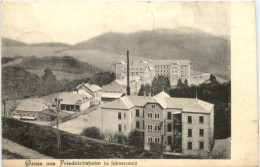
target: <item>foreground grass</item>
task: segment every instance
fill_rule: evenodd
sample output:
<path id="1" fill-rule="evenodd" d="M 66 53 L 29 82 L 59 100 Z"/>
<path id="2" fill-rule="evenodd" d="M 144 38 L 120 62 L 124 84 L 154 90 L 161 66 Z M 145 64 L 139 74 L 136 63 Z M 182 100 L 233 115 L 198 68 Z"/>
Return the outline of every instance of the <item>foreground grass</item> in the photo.
<path id="1" fill-rule="evenodd" d="M 215 141 L 214 147 L 212 151 L 212 159 L 230 159 L 231 157 L 231 141 L 230 136 L 229 138 L 216 140 Z"/>

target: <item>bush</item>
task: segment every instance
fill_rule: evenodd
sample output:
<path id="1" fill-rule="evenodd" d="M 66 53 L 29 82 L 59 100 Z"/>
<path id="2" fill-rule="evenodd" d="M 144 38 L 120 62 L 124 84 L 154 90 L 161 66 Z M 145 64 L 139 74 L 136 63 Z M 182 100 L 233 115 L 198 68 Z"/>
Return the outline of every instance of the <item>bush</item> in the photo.
<path id="1" fill-rule="evenodd" d="M 83 136 L 89 137 L 91 138 L 103 140 L 104 138 L 104 136 L 97 127 L 92 127 L 84 129 L 82 133 L 80 134 Z"/>
<path id="2" fill-rule="evenodd" d="M 129 133 L 128 140 L 128 145 L 132 146 L 138 149 L 143 150 L 144 148 L 144 132 L 142 132 L 137 130 L 133 130 Z"/>

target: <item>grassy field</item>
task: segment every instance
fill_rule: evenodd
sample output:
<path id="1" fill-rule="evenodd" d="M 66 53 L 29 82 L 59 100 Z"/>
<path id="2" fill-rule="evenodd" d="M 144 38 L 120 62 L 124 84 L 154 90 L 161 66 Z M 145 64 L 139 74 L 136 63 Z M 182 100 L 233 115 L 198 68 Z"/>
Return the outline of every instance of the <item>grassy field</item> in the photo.
<path id="1" fill-rule="evenodd" d="M 57 80 L 67 79 L 69 80 L 73 80 L 78 79 L 91 77 L 94 74 L 87 73 L 79 74 L 75 74 L 66 72 L 58 71 L 51 71 L 55 74 L 53 75 L 56 75 Z M 39 77 L 43 75 L 44 74 L 44 70 L 27 70 L 27 71 L 35 74 L 39 76 Z"/>
<path id="2" fill-rule="evenodd" d="M 229 138 L 216 140 L 215 141 L 214 147 L 212 151 L 212 159 L 230 159 L 231 157 L 231 141 L 230 136 Z"/>
<path id="3" fill-rule="evenodd" d="M 59 125 L 59 129 L 65 131 L 75 134 L 80 134 L 83 130 L 84 129 L 89 127 L 94 126 L 98 128 L 101 128 L 101 110 L 99 107 L 98 109 L 90 112 L 84 115 L 82 115 L 74 119 L 64 122 L 60 124 Z"/>

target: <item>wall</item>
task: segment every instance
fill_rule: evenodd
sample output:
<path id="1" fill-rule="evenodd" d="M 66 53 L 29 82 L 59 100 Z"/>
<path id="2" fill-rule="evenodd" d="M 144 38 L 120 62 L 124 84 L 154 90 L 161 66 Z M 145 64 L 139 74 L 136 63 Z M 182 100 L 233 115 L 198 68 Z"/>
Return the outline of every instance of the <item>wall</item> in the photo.
<path id="1" fill-rule="evenodd" d="M 106 133 L 110 133 L 114 134 L 118 132 L 118 126 L 120 123 L 122 128 L 122 132 L 124 135 L 128 135 L 128 134 L 131 130 L 131 110 L 125 110 L 111 109 L 107 109 L 101 108 L 101 125 L 102 129 L 101 129 L 103 133 L 108 134 Z M 121 120 L 118 119 L 118 115 L 119 111 L 121 114 Z M 126 124 L 126 129 L 124 129 L 124 127 Z M 126 114 L 126 117 L 124 117 L 124 114 Z"/>
<path id="2" fill-rule="evenodd" d="M 210 137 L 210 133 L 209 129 L 210 125 L 210 115 L 208 114 L 191 113 L 187 113 L 183 112 L 182 115 L 182 151 L 184 155 L 190 155 L 205 156 L 209 155 L 211 148 L 209 137 Z M 199 150 L 199 142 L 202 141 L 204 142 L 204 150 Z M 199 136 L 199 129 L 204 129 L 204 136 L 202 137 Z M 203 116 L 204 118 L 204 122 L 203 124 L 199 123 L 199 116 Z M 188 129 L 192 129 L 192 137 L 188 137 Z M 192 142 L 192 150 L 188 150 L 188 142 Z M 188 116 L 192 116 L 192 124 L 188 123 Z"/>
<path id="3" fill-rule="evenodd" d="M 87 101 L 80 105 L 80 109 L 81 111 L 84 110 L 88 109 L 90 106 L 90 100 Z"/>
<path id="4" fill-rule="evenodd" d="M 7 118 L 6 121 L 7 127 L 2 130 L 3 137 L 8 139 L 19 144 L 37 151 L 40 153 L 56 158 L 61 159 L 85 159 L 118 158 L 129 158 L 127 159 L 136 158 L 159 158 L 159 155 L 154 153 L 145 151 L 143 152 L 133 149 L 125 145 L 117 144 L 89 138 L 73 134 L 63 131 L 55 129 L 51 127 L 37 125 L 19 121 L 13 119 Z M 57 146 L 58 140 L 58 136 L 60 136 L 60 147 Z"/>

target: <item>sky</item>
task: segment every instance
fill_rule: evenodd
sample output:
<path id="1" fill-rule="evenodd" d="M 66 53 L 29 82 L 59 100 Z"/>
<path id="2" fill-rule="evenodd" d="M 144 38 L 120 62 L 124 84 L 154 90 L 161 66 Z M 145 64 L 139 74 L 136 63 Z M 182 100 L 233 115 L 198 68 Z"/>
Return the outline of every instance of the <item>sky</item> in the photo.
<path id="1" fill-rule="evenodd" d="M 225 36 L 230 35 L 230 7 L 229 2 L 139 2 L 106 2 L 66 1 L 30 2 L 2 2 L 2 6 L 1 10 L 2 14 L 1 23 L 2 28 L 1 33 L 2 37 L 10 38 L 16 40 L 29 43 L 48 42 L 61 42 L 71 44 L 75 44 L 89 39 L 107 32 L 113 32 L 130 33 L 143 30 L 164 29 L 175 29 L 181 27 L 189 27 L 197 29 L 204 32 L 219 36 Z"/>

